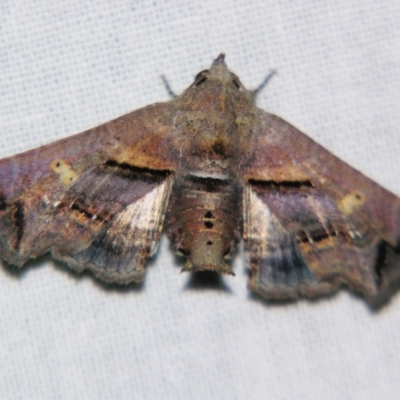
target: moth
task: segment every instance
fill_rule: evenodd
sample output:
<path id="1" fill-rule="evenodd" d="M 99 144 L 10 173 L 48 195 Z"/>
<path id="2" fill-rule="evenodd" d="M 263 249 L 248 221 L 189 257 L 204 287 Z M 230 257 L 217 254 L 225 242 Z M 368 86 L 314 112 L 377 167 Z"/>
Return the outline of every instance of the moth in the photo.
<path id="1" fill-rule="evenodd" d="M 335 292 L 342 285 L 364 296 L 371 305 L 379 304 L 390 296 L 400 282 L 400 199 L 337 158 L 284 120 L 258 108 L 254 102 L 254 92 L 247 90 L 236 75 L 227 68 L 221 53 L 208 69 L 198 73 L 193 82 L 181 95 L 166 102 L 153 104 L 76 135 L 0 161 L 0 256 L 9 263 L 21 266 L 28 260 L 48 252 L 77 271 L 88 269 L 101 280 L 123 284 L 143 281 L 147 261 L 156 251 L 161 232 L 165 229 L 176 253 L 186 258 L 183 270 L 191 272 L 207 270 L 234 275 L 226 259 L 234 257 L 239 240 L 243 239 L 246 265 L 249 271 L 248 288 L 267 299 L 309 298 Z"/>

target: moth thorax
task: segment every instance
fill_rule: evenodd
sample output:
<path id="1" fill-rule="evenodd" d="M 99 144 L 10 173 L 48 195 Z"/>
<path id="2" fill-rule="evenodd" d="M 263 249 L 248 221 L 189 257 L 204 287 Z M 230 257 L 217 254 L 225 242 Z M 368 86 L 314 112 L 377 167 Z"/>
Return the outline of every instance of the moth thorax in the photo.
<path id="1" fill-rule="evenodd" d="M 234 253 L 239 237 L 240 204 L 238 191 L 231 180 L 199 177 L 189 175 L 175 185 L 173 189 L 169 214 L 167 221 L 167 231 L 177 253 L 188 258 L 183 270 L 187 271 L 214 270 L 221 273 L 233 274 L 230 268 L 225 262 L 225 258 L 230 258 Z"/>

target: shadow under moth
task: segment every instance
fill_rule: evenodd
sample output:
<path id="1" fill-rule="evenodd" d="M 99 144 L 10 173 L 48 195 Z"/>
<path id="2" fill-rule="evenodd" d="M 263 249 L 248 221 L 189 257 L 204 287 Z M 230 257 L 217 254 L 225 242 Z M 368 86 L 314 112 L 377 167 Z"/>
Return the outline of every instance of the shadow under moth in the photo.
<path id="1" fill-rule="evenodd" d="M 255 91 L 248 91 L 225 64 L 224 54 L 220 54 L 208 70 L 201 71 L 190 86 L 180 95 L 167 102 L 150 105 L 82 133 L 0 161 L 0 256 L 9 263 L 21 266 L 28 260 L 48 252 L 77 271 L 89 269 L 100 279 L 121 284 L 143 280 L 147 261 L 156 251 L 161 232 L 164 227 L 176 253 L 185 257 L 184 271 L 209 270 L 234 275 L 226 260 L 234 256 L 239 241 L 243 239 L 247 266 L 249 270 L 249 289 L 268 299 L 280 299 L 317 296 L 334 292 L 344 283 L 351 290 L 362 294 L 371 305 L 376 306 L 389 298 L 400 282 L 400 199 L 334 156 L 287 122 L 258 108 L 254 103 Z"/>

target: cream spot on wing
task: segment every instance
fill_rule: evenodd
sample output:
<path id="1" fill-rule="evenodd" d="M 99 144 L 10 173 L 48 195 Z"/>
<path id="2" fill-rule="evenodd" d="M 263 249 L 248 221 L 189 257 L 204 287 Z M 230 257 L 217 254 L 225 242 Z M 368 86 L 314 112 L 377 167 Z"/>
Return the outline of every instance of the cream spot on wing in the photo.
<path id="1" fill-rule="evenodd" d="M 366 200 L 364 195 L 359 192 L 354 191 L 348 194 L 341 200 L 340 201 L 338 205 L 340 210 L 346 215 L 352 214 L 354 210 L 364 204 L 365 200 Z"/>
<path id="2" fill-rule="evenodd" d="M 50 166 L 51 170 L 52 170 L 59 175 L 59 178 L 62 184 L 67 185 L 71 184 L 73 182 L 77 179 L 77 173 L 64 161 L 60 159 L 56 159 L 51 162 Z"/>

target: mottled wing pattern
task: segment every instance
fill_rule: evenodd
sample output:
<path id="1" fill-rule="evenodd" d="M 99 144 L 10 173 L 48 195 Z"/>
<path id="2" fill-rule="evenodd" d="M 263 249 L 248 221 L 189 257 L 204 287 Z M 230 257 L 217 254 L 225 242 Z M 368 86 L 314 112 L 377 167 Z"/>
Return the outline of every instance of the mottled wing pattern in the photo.
<path id="1" fill-rule="evenodd" d="M 249 148 L 250 159 L 245 166 L 244 211 L 244 222 L 243 233 L 250 272 L 249 288 L 269 299 L 295 298 L 300 295 L 311 297 L 335 291 L 342 284 L 346 284 L 351 290 L 362 293 L 371 304 L 378 304 L 387 297 L 400 278 L 400 200 L 395 196 L 330 153 L 284 120 L 260 110 L 258 127 Z"/>
<path id="2" fill-rule="evenodd" d="M 90 269 L 98 276 L 105 280 L 126 283 L 133 280 L 140 281 L 143 277 L 147 258 L 155 251 L 159 238 L 170 192 L 175 163 L 170 157 L 169 140 L 171 127 L 169 103 L 164 103 L 147 107 L 90 130 L 46 146 L 0 161 L 0 253 L 6 261 L 20 266 L 29 259 L 51 251 L 56 258 L 65 261 L 76 270 Z"/>

